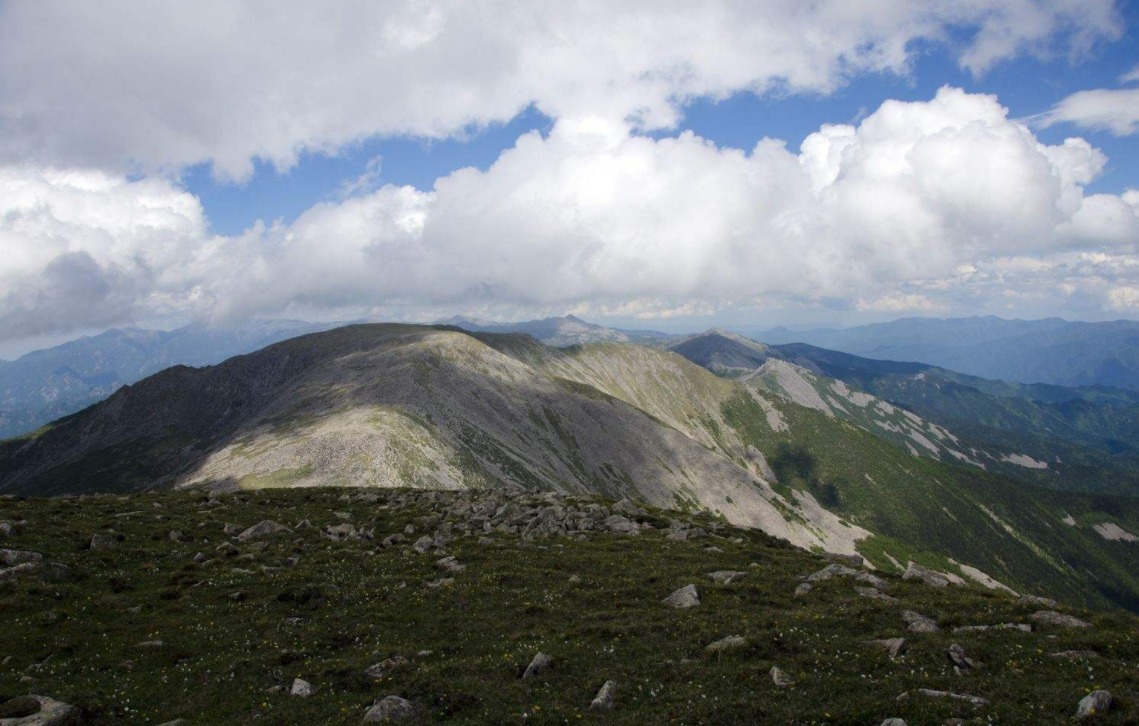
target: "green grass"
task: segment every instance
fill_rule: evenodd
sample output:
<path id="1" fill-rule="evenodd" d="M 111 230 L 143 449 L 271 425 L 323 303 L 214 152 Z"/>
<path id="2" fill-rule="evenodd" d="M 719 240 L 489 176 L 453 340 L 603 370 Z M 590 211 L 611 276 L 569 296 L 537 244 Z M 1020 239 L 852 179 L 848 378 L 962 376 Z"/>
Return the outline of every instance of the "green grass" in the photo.
<path id="1" fill-rule="evenodd" d="M 976 717 L 1007 723 L 1068 723 L 1079 699 L 1092 687 L 1110 688 L 1120 705 L 1102 723 L 1128 723 L 1139 719 L 1139 633 L 1136 619 L 1120 611 L 1077 613 L 1095 624 L 1087 631 L 911 635 L 911 652 L 895 662 L 862 641 L 903 635 L 899 610 L 912 608 L 952 625 L 1022 622 L 1032 610 L 1007 597 L 970 588 L 935 589 L 889 577 L 888 591 L 899 603 L 862 599 L 845 580 L 820 582 L 807 597 L 792 596 L 799 577 L 821 568 L 826 561 L 753 531 L 723 530 L 719 553 L 705 551 L 708 540 L 673 544 L 657 530 L 637 537 L 603 534 L 581 541 L 562 538 L 534 541 L 496 534 L 489 545 L 462 538 L 447 550 L 468 567 L 451 586 L 428 588 L 424 583 L 439 576 L 431 556 L 366 541 L 331 542 L 310 529 L 241 546 L 241 555 L 195 566 L 196 551 L 214 557 L 226 522 L 247 526 L 260 521 L 338 523 L 333 511 L 349 513 L 356 525 L 376 526 L 377 539 L 413 523 L 421 533 L 433 507 L 427 501 L 399 510 L 376 504 L 344 500 L 341 490 L 280 490 L 224 496 L 225 507 L 202 508 L 203 494 L 181 493 L 46 500 L 0 499 L 0 519 L 28 521 L 4 546 L 35 550 L 72 568 L 73 577 L 57 583 L 28 578 L 0 586 L 0 662 L 0 697 L 36 692 L 79 705 L 93 723 L 156 723 L 181 716 L 193 723 L 358 723 L 371 701 L 393 693 L 419 704 L 424 722 L 489 723 L 876 723 L 894 715 L 915 724 Z M 992 700 L 988 708 L 917 698 L 898 702 L 898 694 L 921 687 L 972 693 Z M 944 650 L 954 641 L 987 665 L 977 674 L 959 678 L 949 669 Z M 673 611 L 658 600 L 690 581 L 701 590 L 701 606 Z M 618 681 L 617 709 L 604 714 L 586 708 L 606 679 Z M 376 684 L 362 675 L 365 667 L 398 654 L 411 662 Z M 312 682 L 319 692 L 306 700 L 266 692 L 298 676 Z M 749 639 L 747 648 L 718 657 L 705 655 L 705 644 L 733 633 Z M 523 683 L 520 672 L 538 650 L 556 658 L 548 674 Z M 82 549 L 92 533 L 112 529 L 122 540 L 114 550 L 93 552 Z M 748 570 L 748 576 L 726 587 L 713 584 L 706 573 L 721 569 Z M 1056 660 L 1048 652 L 1090 648 L 1101 656 L 1085 663 Z M 766 674 L 776 664 L 797 681 L 792 688 L 778 689 Z M 277 566 L 293 555 L 300 564 L 262 575 L 260 565 Z M 164 640 L 162 648 L 138 648 L 139 641 Z M 653 522 L 688 515 L 651 512 Z M 188 541 L 174 542 L 166 535 L 176 528 Z"/>

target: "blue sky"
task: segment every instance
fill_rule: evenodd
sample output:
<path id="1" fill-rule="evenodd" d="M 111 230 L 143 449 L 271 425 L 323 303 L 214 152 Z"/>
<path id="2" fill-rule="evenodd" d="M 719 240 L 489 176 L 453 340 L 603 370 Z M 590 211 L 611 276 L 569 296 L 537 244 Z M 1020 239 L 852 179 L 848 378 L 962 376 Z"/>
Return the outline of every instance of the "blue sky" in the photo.
<path id="1" fill-rule="evenodd" d="M 570 313 L 607 323 L 674 330 L 724 325 L 846 325 L 911 315 L 1098 318 L 1139 317 L 1139 8 L 1113 0 L 932 3 L 902 0 L 826 0 L 816 3 L 534 1 L 523 12 L 506 0 L 348 1 L 328 6 L 285 0 L 267 6 L 243 0 L 150 4 L 64 0 L 54 4 L 0 2 L 0 292 L 0 352 L 122 325 L 235 324 L 254 318 L 435 320 L 457 314 L 509 320 Z"/>
<path id="2" fill-rule="evenodd" d="M 960 68 L 948 43 L 925 43 L 913 52 L 912 70 L 904 75 L 879 73 L 856 77 L 834 93 L 758 95 L 744 90 L 721 100 L 697 99 L 686 105 L 678 128 L 655 132 L 659 138 L 688 129 L 718 145 L 750 150 L 764 136 L 785 140 L 791 148 L 797 148 L 802 139 L 825 123 L 853 123 L 888 99 L 919 101 L 931 98 L 942 85 L 959 87 L 973 93 L 996 94 L 1016 119 L 1042 113 L 1067 96 L 1083 89 L 1112 86 L 1139 62 L 1139 5 L 1128 3 L 1119 6 L 1120 19 L 1129 32 L 1113 42 L 1103 42 L 1075 59 L 1061 53 L 1048 58 L 1016 57 L 978 76 Z M 214 230 L 222 234 L 238 234 L 258 220 L 290 222 L 317 201 L 338 199 L 346 182 L 365 174 L 372 159 L 381 159 L 380 184 L 410 185 L 429 191 L 437 178 L 469 165 L 485 170 L 522 134 L 531 131 L 548 132 L 553 121 L 531 106 L 508 122 L 464 129 L 461 138 L 437 140 L 411 137 L 375 138 L 346 147 L 335 154 L 305 154 L 296 166 L 282 174 L 265 162 L 258 163 L 255 175 L 246 183 L 215 180 L 207 162 L 188 168 L 181 177 L 186 188 L 201 199 Z M 1107 131 L 1074 128 L 1070 123 L 1038 130 L 1037 137 L 1048 144 L 1059 143 L 1072 134 L 1082 136 L 1104 151 L 1111 160 L 1103 175 L 1087 187 L 1092 192 L 1139 188 L 1139 144 L 1134 137 L 1119 137 Z"/>

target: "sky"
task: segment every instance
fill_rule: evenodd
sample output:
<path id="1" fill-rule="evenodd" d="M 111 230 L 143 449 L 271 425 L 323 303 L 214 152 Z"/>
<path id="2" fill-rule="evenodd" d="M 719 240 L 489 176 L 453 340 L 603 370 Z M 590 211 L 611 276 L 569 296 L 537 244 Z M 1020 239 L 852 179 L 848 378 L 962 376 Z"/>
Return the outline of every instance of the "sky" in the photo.
<path id="1" fill-rule="evenodd" d="M 0 356 L 120 325 L 168 327 L 197 320 L 227 326 L 255 318 L 435 320 L 458 314 L 504 321 L 569 313 L 611 325 L 672 330 L 735 327 L 850 325 L 908 316 L 997 315 L 1095 320 L 1139 317 L 1139 4 L 1102 0 L 904 0 L 640 1 L 485 0 L 360 2 L 76 0 L 0 1 Z"/>

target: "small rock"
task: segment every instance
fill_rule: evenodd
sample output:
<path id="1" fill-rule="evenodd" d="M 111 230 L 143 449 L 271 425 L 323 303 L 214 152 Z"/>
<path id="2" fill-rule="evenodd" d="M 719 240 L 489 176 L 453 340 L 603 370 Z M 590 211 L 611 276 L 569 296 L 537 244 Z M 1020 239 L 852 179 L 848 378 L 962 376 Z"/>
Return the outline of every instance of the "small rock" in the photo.
<path id="1" fill-rule="evenodd" d="M 965 701 L 976 707 L 984 706 L 990 704 L 987 699 L 969 694 L 961 694 L 922 688 L 917 691 L 920 695 L 931 698 L 947 698 Z M 909 698 L 910 693 L 907 691 L 898 696 L 898 700 L 904 700 Z"/>
<path id="2" fill-rule="evenodd" d="M 1090 650 L 1067 650 L 1069 651 L 1054 652 L 1049 654 L 1050 657 L 1068 660 L 1076 660 L 1098 658 L 1099 654 Z"/>
<path id="3" fill-rule="evenodd" d="M 1113 703 L 1113 699 L 1109 691 L 1105 690 L 1095 690 L 1086 696 L 1079 702 L 1076 714 L 1076 718 L 1084 718 L 1105 712 L 1111 709 Z"/>
<path id="4" fill-rule="evenodd" d="M 439 559 L 435 564 L 436 568 L 447 572 L 456 573 L 460 573 L 465 570 L 465 566 L 459 563 L 453 555 Z"/>
<path id="5" fill-rule="evenodd" d="M 271 520 L 264 520 L 250 527 L 238 534 L 236 538 L 241 542 L 246 542 L 253 539 L 285 532 L 291 532 L 290 528 Z"/>
<path id="6" fill-rule="evenodd" d="M 180 542 L 183 538 L 183 532 L 180 530 L 171 530 L 168 536 L 171 541 L 176 542 Z"/>
<path id="7" fill-rule="evenodd" d="M 381 662 L 368 667 L 365 671 L 365 675 L 369 678 L 375 680 L 383 679 L 393 671 L 408 665 L 409 661 L 405 657 L 397 655 L 387 659 Z"/>
<path id="8" fill-rule="evenodd" d="M 534 657 L 523 673 L 522 679 L 526 680 L 532 677 L 539 675 L 544 672 L 552 665 L 553 661 L 552 657 L 540 652 L 534 656 Z"/>
<path id="9" fill-rule="evenodd" d="M 699 596 L 696 588 L 694 584 L 689 584 L 675 591 L 661 601 L 662 603 L 675 608 L 687 608 L 696 606 L 700 604 Z"/>
<path id="10" fill-rule="evenodd" d="M 861 555 L 855 554 L 850 555 L 835 553 L 827 553 L 824 555 L 829 561 L 852 567 L 863 567 L 865 563 L 864 559 Z"/>
<path id="11" fill-rule="evenodd" d="M 867 641 L 870 644 L 884 648 L 891 658 L 897 658 L 904 654 L 908 649 L 908 643 L 905 638 L 895 638 Z"/>
<path id="12" fill-rule="evenodd" d="M 424 554 L 436 546 L 433 538 L 429 536 L 425 535 L 416 540 L 412 547 L 415 551 L 421 554 Z"/>
<path id="13" fill-rule="evenodd" d="M 770 675 L 774 684 L 778 687 L 788 687 L 793 685 L 794 681 L 781 669 L 777 666 L 773 666 L 770 671 Z"/>
<path id="14" fill-rule="evenodd" d="M 415 708 L 411 702 L 398 696 L 391 695 L 373 703 L 366 713 L 363 720 L 367 722 L 396 722 L 411 719 L 415 713 Z"/>
<path id="15" fill-rule="evenodd" d="M 226 523 L 223 527 L 223 533 L 228 536 L 235 536 L 241 533 L 244 529 L 239 525 L 230 523 Z"/>
<path id="16" fill-rule="evenodd" d="M 576 584 L 581 582 L 582 578 L 578 574 L 574 574 L 569 577 L 568 582 L 572 584 Z"/>
<path id="17" fill-rule="evenodd" d="M 813 588 L 812 584 L 808 582 L 803 582 L 797 586 L 794 592 L 794 596 L 803 596 L 811 592 Z"/>
<path id="18" fill-rule="evenodd" d="M 902 618 L 906 622 L 908 631 L 919 633 L 927 633 L 938 632 L 940 628 L 935 621 L 928 617 L 920 614 L 916 612 L 907 610 L 902 612 Z"/>
<path id="19" fill-rule="evenodd" d="M 1018 604 L 1051 608 L 1055 608 L 1059 606 L 1059 603 L 1055 600 L 1044 597 L 1032 595 L 1026 595 L 1018 598 Z"/>
<path id="20" fill-rule="evenodd" d="M 1086 628 L 1091 626 L 1091 624 L 1076 617 L 1049 610 L 1043 610 L 1035 612 L 1028 617 L 1035 622 L 1046 625 L 1069 628 Z"/>
<path id="21" fill-rule="evenodd" d="M 615 704 L 615 694 L 617 685 L 615 681 L 607 680 L 602 686 L 593 700 L 590 705 L 590 709 L 604 709 L 609 710 L 613 708 Z"/>
<path id="22" fill-rule="evenodd" d="M 289 693 L 291 696 L 304 697 L 309 697 L 315 694 L 315 688 L 308 682 L 299 678 L 295 678 L 290 689 Z"/>
<path id="23" fill-rule="evenodd" d="M 897 599 L 881 592 L 875 588 L 869 587 L 856 587 L 855 590 L 860 596 L 885 601 L 896 601 Z"/>
<path id="24" fill-rule="evenodd" d="M 955 671 L 959 675 L 964 675 L 979 667 L 979 663 L 967 657 L 963 648 L 958 644 L 954 644 L 949 647 L 947 653 L 948 659 L 953 666 Z"/>
<path id="25" fill-rule="evenodd" d="M 96 533 L 91 538 L 89 542 L 89 549 L 93 551 L 100 551 L 112 549 L 118 544 L 116 538 L 110 535 L 100 533 Z"/>
<path id="26" fill-rule="evenodd" d="M 881 723 L 880 726 L 907 726 L 907 722 L 900 718 L 888 718 Z"/>
<path id="27" fill-rule="evenodd" d="M 426 582 L 425 585 L 430 588 L 436 588 L 450 585 L 454 583 L 454 578 L 443 577 Z"/>
<path id="28" fill-rule="evenodd" d="M 720 570 L 708 574 L 710 578 L 719 584 L 728 585 L 734 581 L 743 577 L 748 573 L 741 571 Z"/>
<path id="29" fill-rule="evenodd" d="M 193 563 L 200 564 L 206 561 L 207 557 L 201 552 L 197 552 L 193 558 Z"/>
<path id="30" fill-rule="evenodd" d="M 705 647 L 705 651 L 711 653 L 721 653 L 732 650 L 735 650 L 747 647 L 748 641 L 740 635 L 731 635 L 713 642 Z"/>

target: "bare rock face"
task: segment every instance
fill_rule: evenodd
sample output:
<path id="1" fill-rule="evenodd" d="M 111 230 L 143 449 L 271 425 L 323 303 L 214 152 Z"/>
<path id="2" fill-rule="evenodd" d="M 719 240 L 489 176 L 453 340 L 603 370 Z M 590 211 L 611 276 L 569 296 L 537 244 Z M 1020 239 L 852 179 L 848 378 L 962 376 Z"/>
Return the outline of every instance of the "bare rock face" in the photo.
<path id="1" fill-rule="evenodd" d="M 11 699 L 0 705 L 0 723 L 4 726 L 62 726 L 73 722 L 78 715 L 77 711 L 73 706 L 45 696 L 30 694 Z"/>
<path id="2" fill-rule="evenodd" d="M 699 596 L 695 585 L 689 584 L 675 591 L 661 601 L 662 603 L 678 609 L 693 607 L 700 604 Z"/>

